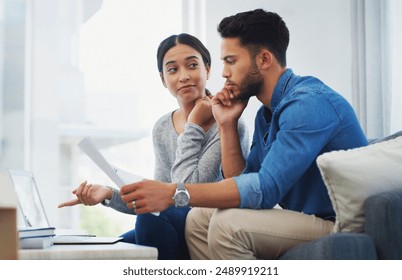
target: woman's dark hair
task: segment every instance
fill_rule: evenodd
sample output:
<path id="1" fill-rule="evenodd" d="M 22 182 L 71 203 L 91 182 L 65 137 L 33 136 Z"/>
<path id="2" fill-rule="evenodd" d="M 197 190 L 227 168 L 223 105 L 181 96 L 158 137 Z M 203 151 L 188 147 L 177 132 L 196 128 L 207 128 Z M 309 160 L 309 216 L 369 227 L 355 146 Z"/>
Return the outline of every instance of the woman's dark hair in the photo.
<path id="1" fill-rule="evenodd" d="M 193 48 L 201 54 L 204 63 L 207 67 L 211 67 L 211 58 L 210 54 L 208 50 L 199 39 L 191 35 L 184 33 L 177 35 L 173 35 L 163 40 L 160 44 L 157 51 L 157 64 L 159 72 L 162 73 L 163 71 L 163 60 L 165 55 L 170 49 L 178 44 L 182 44 L 187 45 Z"/>
<path id="2" fill-rule="evenodd" d="M 279 15 L 275 13 L 266 11 L 262 9 L 255 9 L 257 10 L 239 13 L 235 15 L 224 18 L 220 23 L 218 27 L 218 31 L 222 38 L 239 38 L 241 45 L 248 49 L 250 53 L 254 55 L 263 47 L 264 47 L 274 54 L 280 65 L 284 67 L 286 66 L 286 52 L 289 42 L 289 31 L 285 23 Z"/>

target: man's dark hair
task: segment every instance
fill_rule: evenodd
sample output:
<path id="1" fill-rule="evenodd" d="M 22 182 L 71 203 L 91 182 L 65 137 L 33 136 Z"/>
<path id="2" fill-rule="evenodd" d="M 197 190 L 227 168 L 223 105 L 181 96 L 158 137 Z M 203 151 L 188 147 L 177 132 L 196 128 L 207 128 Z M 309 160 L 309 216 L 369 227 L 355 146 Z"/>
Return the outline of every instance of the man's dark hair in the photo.
<path id="1" fill-rule="evenodd" d="M 255 56 L 261 48 L 266 48 L 274 54 L 279 63 L 282 67 L 286 67 L 286 52 L 289 42 L 289 31 L 285 23 L 279 15 L 275 13 L 266 11 L 262 9 L 256 9 L 256 10 L 239 13 L 235 15 L 224 18 L 220 23 L 218 27 L 218 31 L 222 38 L 239 38 L 241 45 L 248 49 L 251 54 Z"/>

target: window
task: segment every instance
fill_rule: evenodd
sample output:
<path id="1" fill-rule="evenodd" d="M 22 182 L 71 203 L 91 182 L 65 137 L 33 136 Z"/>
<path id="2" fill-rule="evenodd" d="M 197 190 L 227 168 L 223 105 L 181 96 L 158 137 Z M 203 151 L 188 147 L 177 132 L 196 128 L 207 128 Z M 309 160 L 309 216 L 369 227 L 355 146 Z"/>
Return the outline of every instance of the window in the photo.
<path id="1" fill-rule="evenodd" d="M 89 134 L 110 162 L 121 168 L 148 178 L 153 178 L 153 154 L 151 132 L 153 125 L 158 118 L 176 106 L 175 99 L 171 97 L 160 81 L 156 65 L 156 51 L 160 41 L 169 35 L 181 32 L 181 1 L 154 1 L 104 0 L 100 9 L 81 26 L 79 33 L 79 69 L 83 76 L 85 98 L 84 102 L 85 106 L 84 123 L 63 126 L 67 136 L 73 131 L 83 137 Z M 81 207 L 81 227 L 98 235 L 118 235 L 134 227 L 134 216 L 122 214 L 99 205 L 95 207 Z M 83 154 L 74 147 L 69 147 L 73 151 L 70 162 L 75 184 L 85 179 L 91 182 L 113 185 L 107 177 Z"/>
<path id="2" fill-rule="evenodd" d="M 26 64 L 25 53 L 26 47 L 25 34 L 26 12 L 25 1 L 20 0 L 16 1 L 6 0 L 0 0 L 0 169 L 11 168 L 24 168 L 25 158 L 26 154 L 25 137 L 27 133 L 26 126 L 26 117 L 25 104 L 24 83 L 26 82 L 25 71 Z"/>
<path id="3" fill-rule="evenodd" d="M 85 228 L 99 235 L 115 235 L 133 227 L 134 218 L 101 206 L 91 207 L 71 207 L 57 210 L 58 203 L 73 198 L 71 191 L 86 179 L 91 182 L 109 184 L 110 182 L 92 161 L 82 153 L 76 146 L 80 139 L 90 135 L 109 161 L 125 169 L 150 178 L 153 174 L 153 156 L 151 136 L 151 129 L 157 118 L 177 106 L 174 99 L 162 85 L 156 68 L 156 50 L 160 41 L 172 33 L 180 33 L 182 29 L 181 0 L 166 1 L 162 0 L 94 0 L 90 1 L 50 0 L 27 1 L 23 0 L 0 0 L 0 164 L 2 169 L 9 168 L 32 170 L 34 174 L 51 223 L 60 228 L 76 228 L 81 226 L 80 217 L 86 217 L 81 222 Z M 100 215 L 107 218 L 96 220 Z"/>

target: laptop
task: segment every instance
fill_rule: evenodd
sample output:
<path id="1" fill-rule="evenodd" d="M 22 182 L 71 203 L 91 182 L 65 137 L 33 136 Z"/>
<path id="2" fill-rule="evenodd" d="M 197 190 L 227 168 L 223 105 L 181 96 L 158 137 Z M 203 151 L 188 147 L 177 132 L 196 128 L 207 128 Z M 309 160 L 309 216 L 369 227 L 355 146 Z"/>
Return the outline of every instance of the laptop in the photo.
<path id="1" fill-rule="evenodd" d="M 37 227 L 52 227 L 49 222 L 41 198 L 33 173 L 28 171 L 17 170 L 9 169 L 8 172 L 16 192 L 19 204 L 18 225 L 20 227 L 32 228 Z M 56 234 L 53 238 L 53 244 L 112 244 L 124 239 L 121 237 L 98 237 L 93 235 L 83 234 L 76 235 L 72 234 L 59 235 L 56 228 Z"/>

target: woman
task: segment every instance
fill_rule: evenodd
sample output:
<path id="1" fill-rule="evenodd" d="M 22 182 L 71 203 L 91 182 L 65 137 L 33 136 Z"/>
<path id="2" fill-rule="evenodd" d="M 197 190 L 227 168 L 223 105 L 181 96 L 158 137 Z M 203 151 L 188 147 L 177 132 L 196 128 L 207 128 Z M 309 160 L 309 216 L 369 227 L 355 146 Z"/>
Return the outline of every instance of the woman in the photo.
<path id="1" fill-rule="evenodd" d="M 221 161 L 220 141 L 217 125 L 212 113 L 211 96 L 205 85 L 210 74 L 211 58 L 208 49 L 195 37 L 185 33 L 177 35 L 172 35 L 160 43 L 157 53 L 157 63 L 162 83 L 177 100 L 179 108 L 161 117 L 156 123 L 153 129 L 153 140 L 155 156 L 155 166 L 154 179 L 165 182 L 181 182 L 188 183 L 217 181 L 221 179 L 220 165 Z M 186 217 L 191 208 L 182 208 L 170 207 L 158 215 L 146 214 L 137 216 L 135 229 L 123 234 L 124 241 L 158 248 L 158 259 L 188 259 L 189 257 L 184 235 L 184 228 Z M 78 197 L 74 200 L 60 204 L 59 207 L 70 206 L 82 203 L 86 205 L 94 205 L 99 203 L 124 213 L 135 214 L 121 199 L 117 190 L 105 186 L 83 182 L 73 193 Z M 245 125 L 242 121 L 238 128 L 242 141 L 242 148 L 245 158 L 248 150 L 248 133 Z"/>

